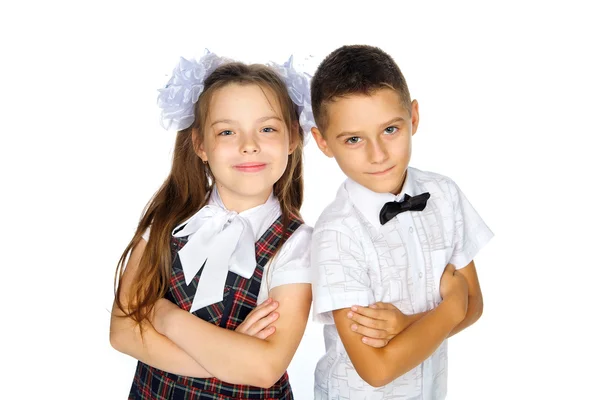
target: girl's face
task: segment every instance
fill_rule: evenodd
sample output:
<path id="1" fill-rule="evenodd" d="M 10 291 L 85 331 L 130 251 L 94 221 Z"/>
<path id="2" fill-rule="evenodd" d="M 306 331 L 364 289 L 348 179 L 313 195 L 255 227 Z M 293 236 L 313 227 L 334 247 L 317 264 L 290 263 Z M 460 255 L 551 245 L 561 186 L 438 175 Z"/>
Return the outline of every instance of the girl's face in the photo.
<path id="1" fill-rule="evenodd" d="M 213 94 L 208 108 L 209 112 L 204 129 L 203 140 L 198 149 L 198 154 L 202 160 L 208 162 L 221 198 L 228 209 L 240 212 L 264 203 L 270 194 L 274 185 L 283 174 L 287 166 L 288 156 L 295 149 L 298 140 L 290 141 L 290 134 L 283 119 L 279 104 L 272 91 L 254 84 L 230 84 L 219 89 Z"/>

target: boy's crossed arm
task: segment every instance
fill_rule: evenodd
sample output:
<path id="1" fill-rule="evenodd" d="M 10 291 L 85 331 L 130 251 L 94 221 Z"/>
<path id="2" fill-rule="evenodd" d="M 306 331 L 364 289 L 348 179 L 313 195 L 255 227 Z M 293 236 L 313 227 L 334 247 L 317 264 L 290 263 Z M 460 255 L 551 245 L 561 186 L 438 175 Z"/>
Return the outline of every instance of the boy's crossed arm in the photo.
<path id="1" fill-rule="evenodd" d="M 449 336 L 450 337 L 463 330 L 476 322 L 481 317 L 483 310 L 483 298 L 474 262 L 472 260 L 467 266 L 455 271 L 464 277 L 467 283 L 468 289 L 468 308 L 465 317 L 451 332 Z"/>
<path id="2" fill-rule="evenodd" d="M 467 284 L 462 274 L 457 274 L 453 265 L 448 265 L 442 277 L 440 290 L 443 300 L 438 307 L 428 312 L 409 316 L 397 316 L 395 329 L 384 322 L 370 322 L 360 316 L 349 308 L 341 309 L 333 311 L 334 320 L 341 339 L 358 374 L 369 384 L 376 387 L 384 386 L 421 363 L 434 352 L 449 335 L 465 318 L 467 311 Z M 375 334 L 382 327 L 388 336 L 378 338 L 389 341 L 383 348 L 365 346 L 361 332 Z M 380 303 L 371 315 L 384 315 L 388 317 L 395 311 Z M 372 325 L 361 328 L 353 320 L 358 320 Z M 389 340 L 395 330 L 399 330 L 403 324 L 406 328 Z M 366 313 L 364 308 L 355 308 Z M 379 331 L 378 336 L 384 335 Z"/>
<path id="3" fill-rule="evenodd" d="M 350 317 L 355 323 L 351 325 L 351 329 L 357 333 L 363 335 L 362 342 L 370 346 L 380 348 L 385 346 L 392 339 L 409 326 L 427 314 L 430 311 L 409 315 L 405 315 L 391 303 L 378 302 L 367 307 L 354 306 L 350 309 L 352 312 Z M 452 336 L 473 324 L 481 317 L 483 309 L 483 298 L 476 271 L 474 261 L 471 261 L 466 267 L 455 271 L 465 278 L 468 288 L 468 308 L 464 319 L 452 329 L 448 337 Z"/>

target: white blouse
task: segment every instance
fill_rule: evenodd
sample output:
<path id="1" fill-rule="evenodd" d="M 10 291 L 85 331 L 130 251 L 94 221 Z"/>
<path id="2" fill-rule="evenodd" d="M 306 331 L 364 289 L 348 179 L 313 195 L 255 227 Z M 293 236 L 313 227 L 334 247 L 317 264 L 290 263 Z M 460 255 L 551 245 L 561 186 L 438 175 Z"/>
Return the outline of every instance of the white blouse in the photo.
<path id="1" fill-rule="evenodd" d="M 186 245 L 178 252 L 187 284 L 191 281 L 202 265 L 206 262 L 190 312 L 221 301 L 227 273 L 231 271 L 247 278 L 252 275 L 256 266 L 255 253 L 255 244 L 282 213 L 279 203 L 273 192 L 264 204 L 239 213 L 226 209 L 216 189 L 212 191 L 206 206 L 173 230 L 173 236 L 189 236 Z M 303 224 L 289 237 L 275 256 L 266 264 L 257 301 L 257 305 L 268 299 L 270 289 L 286 284 L 301 283 L 310 283 L 310 248 L 312 228 Z M 150 228 L 141 237 L 148 242 Z"/>

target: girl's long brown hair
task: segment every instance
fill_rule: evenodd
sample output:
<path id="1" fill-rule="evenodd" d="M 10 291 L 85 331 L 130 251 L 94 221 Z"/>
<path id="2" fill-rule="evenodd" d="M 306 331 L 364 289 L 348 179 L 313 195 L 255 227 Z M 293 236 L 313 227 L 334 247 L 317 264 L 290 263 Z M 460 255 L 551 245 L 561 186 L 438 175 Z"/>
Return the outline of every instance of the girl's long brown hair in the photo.
<path id="1" fill-rule="evenodd" d="M 213 178 L 208 167 L 204 164 L 195 151 L 194 142 L 201 143 L 211 97 L 218 89 L 230 84 L 257 84 L 264 90 L 271 90 L 278 100 L 290 137 L 290 142 L 297 141 L 298 145 L 288 157 L 287 167 L 281 178 L 274 185 L 273 190 L 280 203 L 284 229 L 288 226 L 292 215 L 300 216 L 299 212 L 303 199 L 302 163 L 303 133 L 300 126 L 296 107 L 290 98 L 285 85 L 274 71 L 263 65 L 247 65 L 239 63 L 230 63 L 217 68 L 205 81 L 205 89 L 196 104 L 195 113 L 195 120 L 191 127 L 177 133 L 171 170 L 168 177 L 149 202 L 139 222 L 136 232 L 119 259 L 115 276 L 115 302 L 126 318 L 130 317 L 139 324 L 146 318 L 155 302 L 166 294 L 168 289 L 172 264 L 170 246 L 171 232 L 179 224 L 191 216 L 205 205 L 212 186 Z M 141 239 L 143 234 L 151 226 L 150 235 L 131 286 L 126 307 L 121 300 L 122 277 L 128 257 Z"/>

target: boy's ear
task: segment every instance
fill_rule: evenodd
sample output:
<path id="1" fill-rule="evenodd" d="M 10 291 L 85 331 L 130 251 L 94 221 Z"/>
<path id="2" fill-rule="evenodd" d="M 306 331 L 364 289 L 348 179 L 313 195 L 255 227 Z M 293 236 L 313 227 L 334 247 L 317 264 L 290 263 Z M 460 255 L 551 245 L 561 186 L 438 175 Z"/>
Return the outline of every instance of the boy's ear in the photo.
<path id="1" fill-rule="evenodd" d="M 206 152 L 204 151 L 204 147 L 203 142 L 200 138 L 200 134 L 199 134 L 198 130 L 194 129 L 192 132 L 192 141 L 194 149 L 194 152 L 201 158 L 203 162 L 207 162 L 208 158 Z"/>
<path id="2" fill-rule="evenodd" d="M 312 127 L 311 130 L 312 135 L 320 150 L 328 157 L 333 157 L 333 154 L 327 143 L 327 142 L 322 134 L 317 127 Z"/>
<path id="3" fill-rule="evenodd" d="M 419 106 L 417 100 L 413 100 L 411 104 L 411 116 L 412 130 L 412 134 L 413 136 L 416 132 L 419 124 Z"/>

